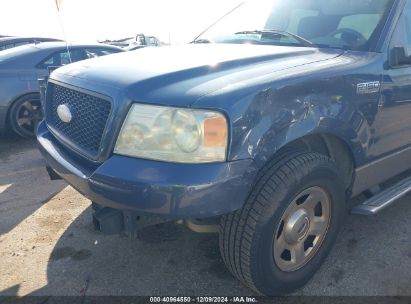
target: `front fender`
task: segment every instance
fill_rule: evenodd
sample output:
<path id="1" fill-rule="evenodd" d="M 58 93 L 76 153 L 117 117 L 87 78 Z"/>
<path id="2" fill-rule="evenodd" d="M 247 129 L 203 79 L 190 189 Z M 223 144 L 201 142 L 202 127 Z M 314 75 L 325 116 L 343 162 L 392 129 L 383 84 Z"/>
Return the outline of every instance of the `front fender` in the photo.
<path id="1" fill-rule="evenodd" d="M 365 162 L 371 138 L 369 120 L 360 112 L 352 101 L 341 95 L 317 94 L 312 94 L 295 98 L 281 102 L 281 91 L 275 92 L 266 91 L 255 97 L 249 105 L 242 118 L 233 123 L 232 139 L 230 154 L 230 159 L 234 160 L 248 158 L 253 158 L 258 166 L 262 166 L 280 149 L 296 140 L 309 135 L 320 134 L 328 134 L 333 135 L 345 142 L 354 156 L 355 164 L 361 164 Z"/>
<path id="2" fill-rule="evenodd" d="M 39 92 L 39 87 L 37 78 L 34 73 L 19 73 L 8 70 L 3 70 L 5 71 L 0 71 L 0 106 L 8 107 L 16 100 L 22 96 L 32 93 Z"/>

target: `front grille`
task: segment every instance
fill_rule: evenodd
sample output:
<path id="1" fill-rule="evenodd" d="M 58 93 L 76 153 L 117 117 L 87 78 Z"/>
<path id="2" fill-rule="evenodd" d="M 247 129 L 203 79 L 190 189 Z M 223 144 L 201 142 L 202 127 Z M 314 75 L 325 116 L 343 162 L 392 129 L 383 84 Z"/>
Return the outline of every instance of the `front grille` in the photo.
<path id="1" fill-rule="evenodd" d="M 47 89 L 46 114 L 46 123 L 56 135 L 87 156 L 93 158 L 98 156 L 104 131 L 110 114 L 112 103 L 108 100 L 51 83 L 50 82 Z M 63 122 L 59 117 L 57 111 L 58 106 L 63 104 L 67 106 L 72 114 L 72 121 L 68 123 Z"/>

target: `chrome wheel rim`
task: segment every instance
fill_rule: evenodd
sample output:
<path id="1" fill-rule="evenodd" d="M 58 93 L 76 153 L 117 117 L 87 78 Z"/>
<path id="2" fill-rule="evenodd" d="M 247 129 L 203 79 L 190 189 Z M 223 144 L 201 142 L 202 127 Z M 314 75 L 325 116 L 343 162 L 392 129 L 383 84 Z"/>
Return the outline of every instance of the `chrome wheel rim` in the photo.
<path id="1" fill-rule="evenodd" d="M 43 115 L 40 100 L 28 100 L 22 103 L 17 109 L 16 114 L 16 118 L 15 116 L 17 126 L 23 134 L 32 135 L 36 132 L 35 131 L 43 117 Z"/>
<path id="2" fill-rule="evenodd" d="M 323 189 L 319 187 L 312 187 L 302 192 L 296 196 L 284 213 L 277 228 L 273 244 L 273 254 L 276 265 L 284 272 L 290 272 L 298 270 L 307 264 L 313 257 L 321 246 L 329 228 L 331 216 L 331 201 L 327 192 Z"/>

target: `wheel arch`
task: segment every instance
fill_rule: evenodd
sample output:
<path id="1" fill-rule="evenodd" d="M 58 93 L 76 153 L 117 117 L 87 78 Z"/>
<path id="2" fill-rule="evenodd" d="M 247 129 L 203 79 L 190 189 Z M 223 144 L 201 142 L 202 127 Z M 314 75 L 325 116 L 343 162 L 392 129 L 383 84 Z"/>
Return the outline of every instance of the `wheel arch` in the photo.
<path id="1" fill-rule="evenodd" d="M 343 175 L 347 191 L 351 188 L 354 178 L 356 164 L 356 160 L 348 143 L 341 138 L 331 133 L 312 133 L 296 139 L 285 144 L 272 156 L 275 157 L 280 154 L 285 150 L 298 150 L 306 152 L 313 152 L 321 154 L 331 158 L 336 164 Z"/>

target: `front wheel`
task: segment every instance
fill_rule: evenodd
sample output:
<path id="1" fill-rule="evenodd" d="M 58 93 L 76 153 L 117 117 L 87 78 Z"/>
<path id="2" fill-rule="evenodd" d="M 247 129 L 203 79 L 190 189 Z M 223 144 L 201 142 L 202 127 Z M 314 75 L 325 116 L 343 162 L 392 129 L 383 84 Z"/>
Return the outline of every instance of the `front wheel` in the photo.
<path id="1" fill-rule="evenodd" d="M 241 210 L 223 217 L 221 221 L 220 238 L 220 249 L 225 263 L 231 272 L 244 283 L 259 293 L 266 295 L 279 295 L 289 293 L 305 285 L 322 264 L 332 247 L 346 214 L 344 183 L 334 162 L 325 156 L 314 153 L 304 153 L 294 152 L 274 160 L 263 169 L 245 206 Z"/>
<path id="2" fill-rule="evenodd" d="M 43 118 L 41 103 L 39 94 L 33 93 L 24 96 L 15 101 L 10 108 L 9 113 L 9 121 L 12 128 L 15 133 L 23 137 L 34 137 L 38 126 L 40 122 Z"/>

